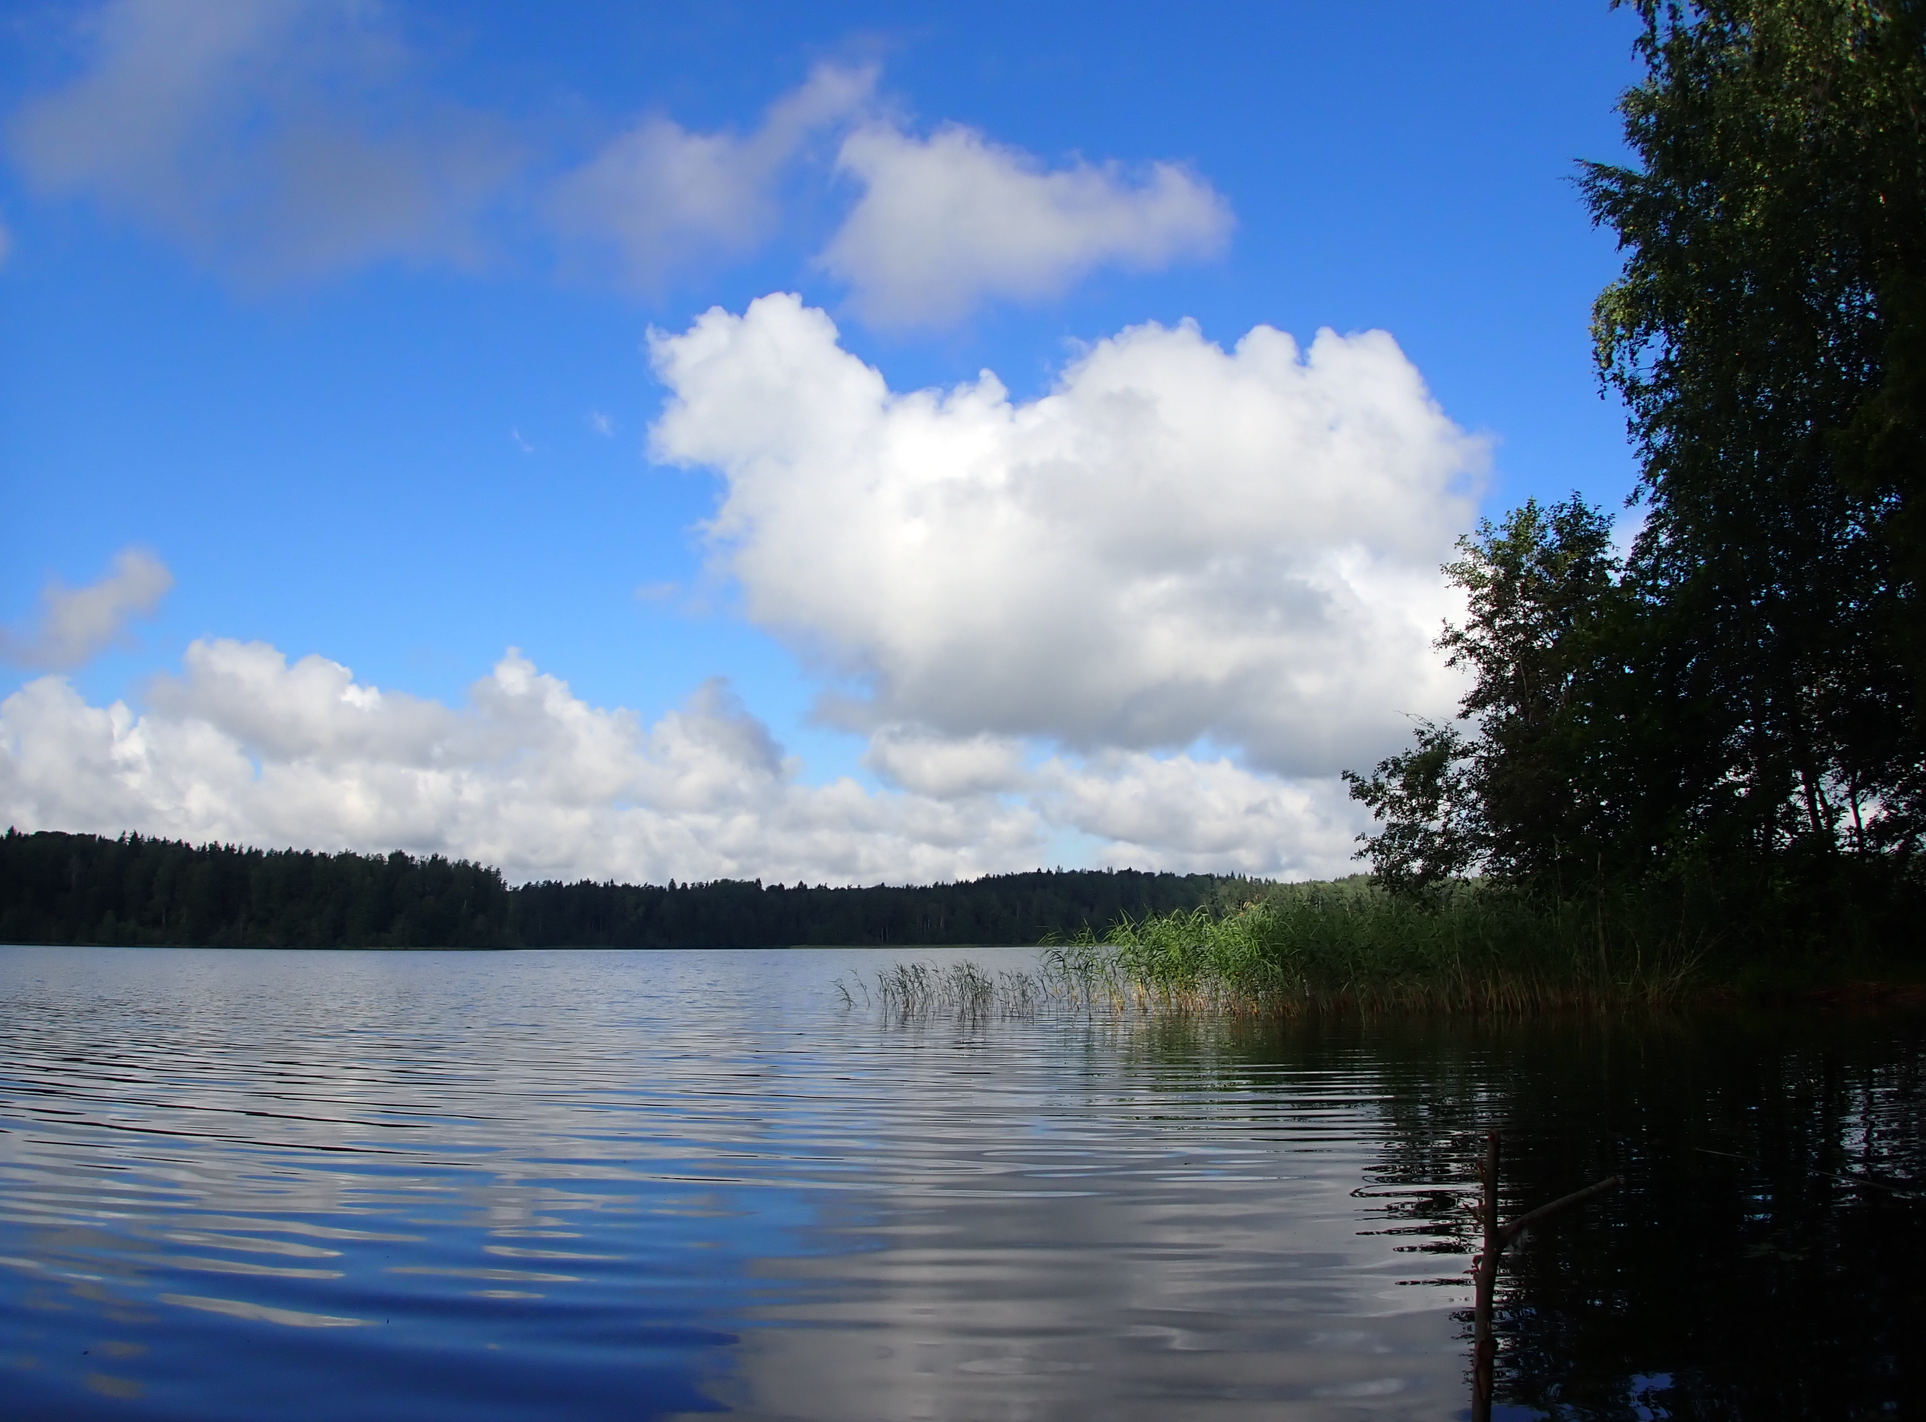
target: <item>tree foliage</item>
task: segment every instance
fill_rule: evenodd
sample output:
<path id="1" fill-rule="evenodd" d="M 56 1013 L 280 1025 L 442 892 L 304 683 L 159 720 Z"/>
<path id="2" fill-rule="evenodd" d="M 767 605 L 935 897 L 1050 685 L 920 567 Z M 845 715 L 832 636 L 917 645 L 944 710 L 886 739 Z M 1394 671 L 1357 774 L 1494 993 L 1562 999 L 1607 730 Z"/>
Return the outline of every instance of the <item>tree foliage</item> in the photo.
<path id="1" fill-rule="evenodd" d="M 1384 827 L 1366 846 L 1380 879 L 1396 890 L 1423 892 L 1474 870 L 1511 880 L 1561 884 L 1589 875 L 1610 830 L 1599 821 L 1610 801 L 1573 794 L 1576 780 L 1604 783 L 1599 752 L 1611 743 L 1596 693 L 1607 678 L 1608 640 L 1620 590 L 1609 519 L 1576 495 L 1543 509 L 1531 500 L 1496 525 L 1487 521 L 1459 543 L 1460 558 L 1444 567 L 1447 577 L 1468 595 L 1466 624 L 1447 626 L 1438 643 L 1452 666 L 1468 669 L 1473 681 L 1460 706 L 1462 724 L 1419 723 L 1415 746 L 1380 763 L 1370 777 L 1347 773 L 1353 796 L 1367 804 Z"/>
<path id="2" fill-rule="evenodd" d="M 1712 0 L 1691 6 L 1640 1 L 1648 78 L 1621 103 L 1638 169 L 1587 164 L 1582 184 L 1595 218 L 1620 236 L 1625 272 L 1597 301 L 1594 331 L 1601 369 L 1629 407 L 1649 516 L 1629 572 L 1652 613 L 1642 629 L 1657 693 L 1693 711 L 1664 728 L 1691 748 L 1676 803 L 1679 828 L 1713 859 L 1762 861 L 1857 850 L 1917 851 L 1922 833 L 1918 567 L 1921 282 L 1926 280 L 1926 4 L 1918 0 Z"/>
<path id="3" fill-rule="evenodd" d="M 1440 643 L 1474 678 L 1459 727 L 1422 726 L 1415 746 L 1352 785 L 1384 824 L 1367 849 L 1388 882 L 1418 888 L 1467 871 L 1562 894 L 1589 882 L 1693 876 L 1737 900 L 1785 894 L 1838 903 L 1843 886 L 1905 882 L 1926 843 L 1926 627 L 1920 597 L 1926 554 L 1926 0 L 1636 0 L 1646 78 L 1620 102 L 1635 166 L 1584 164 L 1580 185 L 1595 220 L 1618 235 L 1625 267 L 1595 303 L 1594 334 L 1601 378 L 1623 396 L 1641 465 L 1645 523 L 1622 568 L 1613 561 L 1604 518 L 1575 499 L 1541 512 L 1531 505 L 1477 534 L 1447 572 L 1470 595 L 1471 617 Z"/>

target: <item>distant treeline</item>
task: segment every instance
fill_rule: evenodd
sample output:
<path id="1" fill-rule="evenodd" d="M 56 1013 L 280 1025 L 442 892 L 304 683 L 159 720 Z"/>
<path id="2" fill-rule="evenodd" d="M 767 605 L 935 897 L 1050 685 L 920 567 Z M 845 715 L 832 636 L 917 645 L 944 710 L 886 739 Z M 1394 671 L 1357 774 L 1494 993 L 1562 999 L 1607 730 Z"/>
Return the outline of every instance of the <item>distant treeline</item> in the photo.
<path id="1" fill-rule="evenodd" d="M 731 947 L 806 944 L 1030 944 L 1047 935 L 1106 928 L 1119 918 L 1232 902 L 1255 886 L 1240 878 L 1133 871 L 1038 871 L 921 887 L 814 888 L 729 880 L 668 886 L 541 882 L 511 888 L 496 868 L 437 856 L 335 854 L 182 843 L 130 834 L 117 838 L 9 829 L 0 843 L 0 943 L 314 947 Z"/>

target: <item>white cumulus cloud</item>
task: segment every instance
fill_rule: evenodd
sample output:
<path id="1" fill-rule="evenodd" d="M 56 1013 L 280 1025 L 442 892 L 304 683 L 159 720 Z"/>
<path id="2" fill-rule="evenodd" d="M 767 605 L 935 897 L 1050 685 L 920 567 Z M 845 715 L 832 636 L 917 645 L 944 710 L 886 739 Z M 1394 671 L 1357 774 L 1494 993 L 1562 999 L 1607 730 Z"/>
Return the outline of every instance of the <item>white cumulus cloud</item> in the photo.
<path id="1" fill-rule="evenodd" d="M 1471 518 L 1486 446 L 1451 423 L 1388 334 L 1321 332 L 1306 350 L 1281 331 L 1258 326 L 1227 352 L 1190 325 L 1136 327 L 1089 347 L 1043 399 L 1015 403 L 991 373 L 950 390 L 890 391 L 880 373 L 841 349 L 831 319 L 789 295 L 763 297 L 740 316 L 712 309 L 683 334 L 653 337 L 654 365 L 672 396 L 651 435 L 658 459 L 717 469 L 726 488 L 708 532 L 719 560 L 741 585 L 748 615 L 857 691 L 825 706 L 847 724 L 970 743 L 972 737 L 1039 738 L 1081 753 L 1182 748 L 1206 739 L 1276 773 L 1316 777 L 1371 763 L 1408 737 L 1407 713 L 1446 713 L 1460 690 L 1430 644 L 1456 604 L 1438 570 Z M 950 762 L 903 760 L 882 741 L 878 768 L 934 785 L 996 759 L 985 743 Z"/>
<path id="2" fill-rule="evenodd" d="M 856 308 L 868 321 L 891 326 L 943 325 L 960 319 L 985 297 L 1030 301 L 1053 296 L 1101 264 L 1155 270 L 1182 258 L 1211 256 L 1223 247 L 1233 223 L 1228 205 L 1207 183 L 1173 163 L 1154 163 L 1135 180 L 1114 164 L 1047 169 L 1030 156 L 956 124 L 920 139 L 885 124 L 871 124 L 847 136 L 837 166 L 862 184 L 863 193 L 822 257 L 826 269 L 850 283 Z"/>
<path id="3" fill-rule="evenodd" d="M 846 778 L 814 786 L 721 682 L 711 682 L 651 726 L 627 710 L 592 707 L 511 650 L 456 708 L 360 684 L 345 666 L 315 655 L 292 662 L 268 644 L 214 640 L 191 644 L 180 674 L 156 683 L 147 710 L 89 704 L 60 676 L 41 676 L 0 702 L 0 818 L 18 827 L 116 834 L 129 829 L 192 840 L 450 854 L 502 865 L 512 879 L 589 877 L 655 881 L 739 877 L 838 883 L 923 882 L 1038 866 L 1055 831 L 1099 837 L 1103 863 L 1305 874 L 1344 872 L 1355 816 L 1317 799 L 1330 788 L 1297 789 L 1218 761 L 1116 754 L 1081 765 L 1059 755 L 1031 771 L 994 748 L 987 756 L 925 765 L 922 788 L 875 791 Z"/>
<path id="4" fill-rule="evenodd" d="M 868 103 L 877 76 L 874 68 L 822 65 L 800 87 L 771 105 L 760 127 L 748 134 L 692 132 L 663 115 L 642 119 L 557 183 L 549 201 L 549 216 L 563 234 L 589 248 L 613 254 L 623 279 L 632 286 L 654 286 L 670 268 L 694 259 L 739 255 L 755 248 L 779 224 L 776 184 L 779 174 L 815 133 L 848 120 Z"/>
<path id="5" fill-rule="evenodd" d="M 174 583 L 173 575 L 151 551 L 130 547 L 115 555 L 113 571 L 97 582 L 74 590 L 52 581 L 42 593 L 40 611 L 32 626 L 22 633 L 0 629 L 0 655 L 21 665 L 66 669 L 82 664 L 121 638 L 133 616 L 151 616 Z"/>

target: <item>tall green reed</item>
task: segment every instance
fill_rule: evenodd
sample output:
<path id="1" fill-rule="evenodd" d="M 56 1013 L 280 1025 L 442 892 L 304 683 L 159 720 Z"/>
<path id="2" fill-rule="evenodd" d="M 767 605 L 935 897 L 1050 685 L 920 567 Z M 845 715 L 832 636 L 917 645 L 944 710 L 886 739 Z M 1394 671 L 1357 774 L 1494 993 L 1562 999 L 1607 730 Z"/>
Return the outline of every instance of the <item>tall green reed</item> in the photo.
<path id="1" fill-rule="evenodd" d="M 875 1001 L 890 1018 L 902 1023 L 944 1017 L 969 1021 L 995 1016 L 1031 1016 L 1052 996 L 1051 986 L 1043 974 L 1004 970 L 993 974 L 966 960 L 940 966 L 928 961 L 900 962 L 877 974 Z M 856 1005 L 849 986 L 839 979 L 836 984 L 846 1005 Z M 859 978 L 856 989 L 869 1002 L 870 994 Z"/>
<path id="2" fill-rule="evenodd" d="M 1704 948 L 1654 901 L 1638 898 L 1548 902 L 1493 888 L 1466 884 L 1426 901 L 1399 898 L 1355 879 L 1331 884 L 1277 886 L 1225 912 L 1206 908 L 1120 921 L 1103 934 L 1087 933 L 1049 948 L 1043 975 L 1061 997 L 1145 1008 L 1294 1014 L 1337 1010 L 1412 1010 L 1501 1013 L 1587 1006 L 1660 1006 L 1685 996 L 1697 986 Z"/>

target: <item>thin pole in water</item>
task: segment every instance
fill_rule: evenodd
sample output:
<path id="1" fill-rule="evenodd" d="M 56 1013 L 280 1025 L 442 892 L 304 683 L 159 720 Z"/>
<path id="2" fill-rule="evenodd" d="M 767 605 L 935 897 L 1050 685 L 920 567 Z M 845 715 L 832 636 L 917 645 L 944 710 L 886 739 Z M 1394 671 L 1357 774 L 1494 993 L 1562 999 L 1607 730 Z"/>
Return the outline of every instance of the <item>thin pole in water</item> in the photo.
<path id="1" fill-rule="evenodd" d="M 1484 1250 L 1474 1264 L 1475 1291 L 1472 1422 L 1490 1422 L 1495 1375 L 1496 1340 L 1492 1325 L 1498 1263 L 1505 1249 L 1528 1229 L 1538 1225 L 1564 1209 L 1623 1184 L 1622 1177 L 1615 1175 L 1530 1211 L 1501 1226 L 1498 1222 L 1497 1182 L 1500 1154 L 1500 1135 L 1495 1129 L 1487 1133 L 1486 1150 L 1480 1169 L 1483 1201 L 1478 1211 L 1484 1230 Z"/>
<path id="2" fill-rule="evenodd" d="M 1493 1385 L 1496 1345 L 1492 1325 L 1494 1289 L 1498 1256 L 1497 1179 L 1500 1154 L 1500 1137 L 1496 1129 L 1487 1133 L 1485 1156 L 1480 1165 L 1482 1201 L 1479 1213 L 1484 1229 L 1483 1251 L 1474 1263 L 1475 1294 L 1473 1422 L 1489 1422 Z"/>

